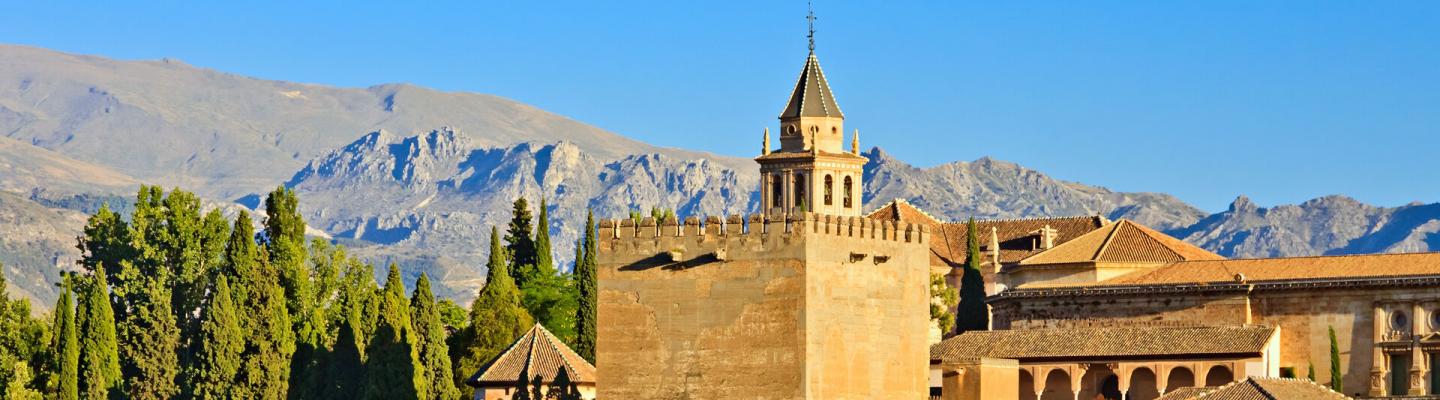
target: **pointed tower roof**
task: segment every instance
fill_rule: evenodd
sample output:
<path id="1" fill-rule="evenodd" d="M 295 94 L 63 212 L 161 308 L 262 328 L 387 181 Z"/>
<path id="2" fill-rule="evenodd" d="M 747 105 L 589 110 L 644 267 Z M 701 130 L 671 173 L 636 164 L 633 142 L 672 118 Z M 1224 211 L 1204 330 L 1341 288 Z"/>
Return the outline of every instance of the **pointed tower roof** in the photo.
<path id="1" fill-rule="evenodd" d="M 808 57 L 805 66 L 800 75 L 794 90 L 786 107 L 780 115 L 781 119 L 804 117 L 844 117 L 832 94 L 815 54 L 811 52 Z"/>
<path id="2" fill-rule="evenodd" d="M 552 383 L 557 376 L 564 372 L 570 381 L 578 383 L 595 383 L 595 367 L 566 346 L 539 323 L 526 333 L 506 350 L 465 381 L 471 387 L 489 387 L 513 385 L 521 375 L 525 376 L 528 381 L 539 375 L 545 384 Z"/>

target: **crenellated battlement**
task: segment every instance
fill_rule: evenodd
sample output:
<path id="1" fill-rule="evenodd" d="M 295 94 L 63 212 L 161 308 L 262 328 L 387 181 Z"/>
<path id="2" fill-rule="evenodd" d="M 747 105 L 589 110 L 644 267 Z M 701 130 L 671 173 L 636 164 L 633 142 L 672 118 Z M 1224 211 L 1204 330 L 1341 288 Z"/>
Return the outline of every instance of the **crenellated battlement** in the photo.
<path id="1" fill-rule="evenodd" d="M 803 212 L 791 214 L 752 214 L 745 217 L 735 213 L 727 217 L 709 216 L 704 218 L 690 217 L 681 222 L 673 219 L 657 223 L 654 218 L 647 217 L 637 222 L 631 219 L 603 220 L 599 223 L 598 237 L 602 239 L 649 239 L 669 237 L 697 238 L 701 241 L 727 239 L 746 236 L 784 235 L 789 236 L 816 235 L 883 240 L 910 243 L 928 244 L 930 229 L 929 225 L 887 221 L 879 221 L 863 217 L 839 216 Z"/>

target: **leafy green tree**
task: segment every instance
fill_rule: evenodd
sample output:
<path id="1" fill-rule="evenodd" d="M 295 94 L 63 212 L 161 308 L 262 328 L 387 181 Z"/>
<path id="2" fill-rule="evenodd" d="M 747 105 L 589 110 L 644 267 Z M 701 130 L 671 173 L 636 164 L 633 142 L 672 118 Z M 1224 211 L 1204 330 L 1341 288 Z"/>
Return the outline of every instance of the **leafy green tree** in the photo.
<path id="1" fill-rule="evenodd" d="M 55 319 L 54 337 L 52 354 L 55 354 L 56 388 L 59 399 L 79 399 L 79 359 L 80 355 L 78 331 L 76 324 L 75 310 L 72 305 L 70 280 L 67 276 L 63 285 L 61 294 L 54 311 Z M 0 290 L 4 289 L 4 282 L 0 279 Z M 12 384 L 16 378 L 11 377 Z"/>
<path id="2" fill-rule="evenodd" d="M 196 355 L 196 370 L 193 375 L 192 396 L 199 399 L 226 399 L 237 398 L 232 381 L 239 371 L 243 360 L 240 358 L 245 349 L 244 335 L 240 325 L 240 318 L 233 300 L 227 276 L 220 276 L 216 281 L 209 305 L 203 311 L 199 344 Z"/>
<path id="3" fill-rule="evenodd" d="M 165 285 L 163 277 L 146 277 L 128 262 L 122 262 L 121 274 L 125 276 L 126 282 L 134 282 L 133 286 L 126 288 L 124 297 L 129 311 L 120 325 L 119 337 L 122 374 L 125 378 L 126 397 L 132 399 L 169 399 L 179 394 L 177 383 L 179 334 L 170 305 L 170 289 Z"/>
<path id="4" fill-rule="evenodd" d="M 957 306 L 959 299 L 959 294 L 957 290 L 949 285 L 942 274 L 931 274 L 930 289 L 932 296 L 930 307 L 930 320 L 937 325 L 943 336 L 949 333 L 955 328 L 956 318 L 951 308 Z"/>
<path id="5" fill-rule="evenodd" d="M 344 273 L 338 285 L 335 304 L 328 313 L 331 321 L 329 325 L 335 327 L 335 338 L 333 348 L 326 357 L 322 382 L 327 383 L 323 397 L 342 399 L 359 398 L 364 386 L 364 350 L 370 339 L 373 328 L 366 326 L 366 319 L 361 316 L 370 310 L 376 294 L 373 266 L 350 259 L 345 259 Z"/>
<path id="6" fill-rule="evenodd" d="M 420 363 L 408 305 L 405 298 L 403 285 L 397 266 L 392 263 L 380 300 L 380 317 L 375 334 L 367 348 L 366 383 L 363 397 L 370 399 L 405 399 L 430 398 L 422 367 Z"/>
<path id="7" fill-rule="evenodd" d="M 48 330 L 44 321 L 33 317 L 30 301 L 26 299 L 11 300 L 5 288 L 4 266 L 0 264 L 0 387 L 9 390 L 9 395 L 27 397 L 37 392 L 31 388 L 45 388 L 51 375 L 43 371 L 55 371 L 60 359 L 74 359 L 57 356 L 64 352 L 58 335 L 68 320 L 72 334 L 74 329 L 72 310 L 65 318 L 60 318 L 62 308 L 57 306 L 54 322 L 58 327 Z M 67 295 L 70 291 L 69 285 L 64 285 L 62 295 Z M 74 377 L 73 362 L 66 364 L 72 367 L 70 377 Z M 73 346 L 75 337 L 71 334 L 69 341 Z M 76 393 L 72 384 L 70 393 Z M 50 335 L 51 330 L 57 334 Z M 68 308 L 69 300 L 65 299 Z"/>
<path id="8" fill-rule="evenodd" d="M 107 274 L 103 264 L 96 264 L 90 278 L 81 278 L 79 298 L 77 309 L 77 326 L 80 346 L 78 372 L 80 383 L 79 389 L 83 398 L 92 399 L 105 398 L 113 393 L 118 394 L 122 382 L 116 321 L 111 301 Z"/>
<path id="9" fill-rule="evenodd" d="M 1341 367 L 1340 353 L 1336 334 L 1333 326 L 1328 327 L 1330 366 L 1330 377 L 1331 379 L 1330 388 L 1337 392 L 1343 393 L 1343 373 Z"/>
<path id="10" fill-rule="evenodd" d="M 557 328 L 552 331 L 564 342 L 573 343 L 575 335 L 574 330 L 577 302 L 570 276 L 560 273 L 554 265 L 550 242 L 547 206 L 546 202 L 542 199 L 538 225 L 535 232 L 534 249 L 536 263 L 525 271 L 523 280 L 518 285 L 522 293 L 522 302 L 529 313 L 544 326 Z"/>
<path id="11" fill-rule="evenodd" d="M 596 336 L 598 313 L 598 296 L 596 250 L 597 242 L 593 211 L 588 211 L 583 236 L 583 241 L 577 248 L 576 265 L 574 269 L 577 292 L 577 305 L 575 323 L 576 339 L 574 343 L 574 350 L 581 356 L 591 362 L 595 362 Z"/>
<path id="12" fill-rule="evenodd" d="M 441 322 L 446 329 L 457 330 L 463 329 L 469 325 L 469 316 L 467 311 L 450 299 L 442 299 L 437 304 Z"/>
<path id="13" fill-rule="evenodd" d="M 39 400 L 43 398 L 42 394 L 38 391 L 27 386 L 27 383 L 33 379 L 29 365 L 23 361 L 15 361 L 12 363 L 13 369 L 9 378 L 4 387 L 4 398 L 14 400 Z M 73 397 L 60 397 L 63 398 L 75 398 Z"/>
<path id="14" fill-rule="evenodd" d="M 305 239 L 305 223 L 298 209 L 299 201 L 294 191 L 281 185 L 267 195 L 266 202 L 265 236 L 270 265 L 279 272 L 278 277 L 286 297 L 286 303 L 296 334 L 297 354 L 313 352 L 322 345 L 324 320 L 315 317 L 315 300 L 310 283 L 307 249 Z"/>
<path id="15" fill-rule="evenodd" d="M 412 294 L 410 306 L 421 368 L 421 377 L 423 381 L 433 383 L 428 399 L 441 400 L 454 400 L 461 396 L 460 389 L 451 384 L 454 380 L 452 366 L 446 341 L 447 333 L 441 319 L 441 313 L 433 294 L 428 276 L 422 272 L 416 283 L 416 288 Z"/>
<path id="16" fill-rule="evenodd" d="M 507 254 L 509 258 L 509 273 L 517 287 L 524 287 L 527 277 L 535 275 L 530 271 L 537 266 L 537 252 L 533 237 L 532 216 L 525 198 L 521 197 L 513 202 L 512 218 L 507 229 L 505 239 Z"/>
<path id="17" fill-rule="evenodd" d="M 979 249 L 979 233 L 975 222 L 972 217 L 967 223 L 967 262 L 961 278 L 961 286 L 959 290 L 957 333 L 988 330 L 989 318 L 983 277 L 981 270 L 981 255 Z"/>
<path id="18" fill-rule="evenodd" d="M 487 282 L 471 306 L 471 324 L 453 338 L 452 355 L 455 365 L 454 375 L 457 388 L 463 384 L 462 380 L 479 371 L 482 366 L 497 356 L 534 325 L 534 320 L 521 304 L 521 293 L 511 279 L 504 250 L 501 246 L 498 231 L 492 226 Z"/>

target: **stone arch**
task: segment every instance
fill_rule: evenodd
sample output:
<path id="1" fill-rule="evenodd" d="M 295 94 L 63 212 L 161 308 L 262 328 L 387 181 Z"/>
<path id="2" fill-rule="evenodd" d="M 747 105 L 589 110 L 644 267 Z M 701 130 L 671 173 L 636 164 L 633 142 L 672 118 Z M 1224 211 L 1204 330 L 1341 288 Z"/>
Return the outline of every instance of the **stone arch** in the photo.
<path id="1" fill-rule="evenodd" d="M 851 176 L 847 175 L 843 177 L 843 206 L 850 209 L 853 205 L 853 194 L 854 196 L 853 180 Z"/>
<path id="2" fill-rule="evenodd" d="M 1234 374 L 1226 365 L 1213 365 L 1206 374 L 1205 381 L 1205 386 L 1221 386 L 1234 381 Z"/>
<path id="3" fill-rule="evenodd" d="M 833 205 L 833 179 L 832 175 L 827 173 L 823 178 L 823 201 L 824 205 L 828 206 Z"/>
<path id="4" fill-rule="evenodd" d="M 794 207 L 808 210 L 814 206 L 814 205 L 807 201 L 806 178 L 804 173 L 795 173 L 793 176 L 793 182 L 795 201 Z"/>
<path id="5" fill-rule="evenodd" d="M 1029 370 L 1021 369 L 1019 375 L 1019 400 L 1037 400 L 1036 394 L 1037 390 L 1036 383 L 1034 377 Z"/>
<path id="6" fill-rule="evenodd" d="M 1167 393 L 1179 388 L 1190 387 L 1196 387 L 1195 374 L 1189 368 L 1181 366 L 1171 368 L 1168 372 L 1167 385 L 1165 391 Z"/>
<path id="7" fill-rule="evenodd" d="M 771 199 L 770 206 L 773 208 L 780 207 L 784 207 L 784 181 L 783 177 L 773 173 L 769 178 L 771 185 Z M 769 212 L 772 210 L 764 210 L 764 212 Z"/>
<path id="8" fill-rule="evenodd" d="M 1064 369 L 1060 368 L 1052 368 L 1046 374 L 1043 390 L 1040 400 L 1073 400 L 1075 395 L 1074 387 L 1072 387 L 1070 374 Z"/>
<path id="9" fill-rule="evenodd" d="M 1157 377 L 1156 373 L 1151 369 L 1147 367 L 1139 367 L 1131 371 L 1129 379 L 1129 385 L 1126 395 L 1127 399 L 1132 400 L 1154 400 L 1160 396 Z"/>
<path id="10" fill-rule="evenodd" d="M 1093 365 L 1086 369 L 1080 380 L 1081 384 L 1079 395 L 1080 399 L 1095 399 L 1101 396 L 1106 399 L 1120 400 L 1121 396 L 1119 389 L 1119 378 L 1115 372 L 1108 367 L 1103 365 Z"/>

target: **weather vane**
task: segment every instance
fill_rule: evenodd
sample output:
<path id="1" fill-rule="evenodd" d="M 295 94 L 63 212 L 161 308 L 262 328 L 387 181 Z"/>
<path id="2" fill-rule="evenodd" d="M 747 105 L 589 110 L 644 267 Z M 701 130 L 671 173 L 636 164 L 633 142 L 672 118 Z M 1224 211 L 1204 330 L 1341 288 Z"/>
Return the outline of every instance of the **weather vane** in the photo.
<path id="1" fill-rule="evenodd" d="M 814 36 L 815 32 L 814 25 L 815 18 L 813 10 L 813 1 L 807 1 L 808 15 L 807 14 L 808 31 L 809 49 L 812 53 L 815 48 Z"/>

